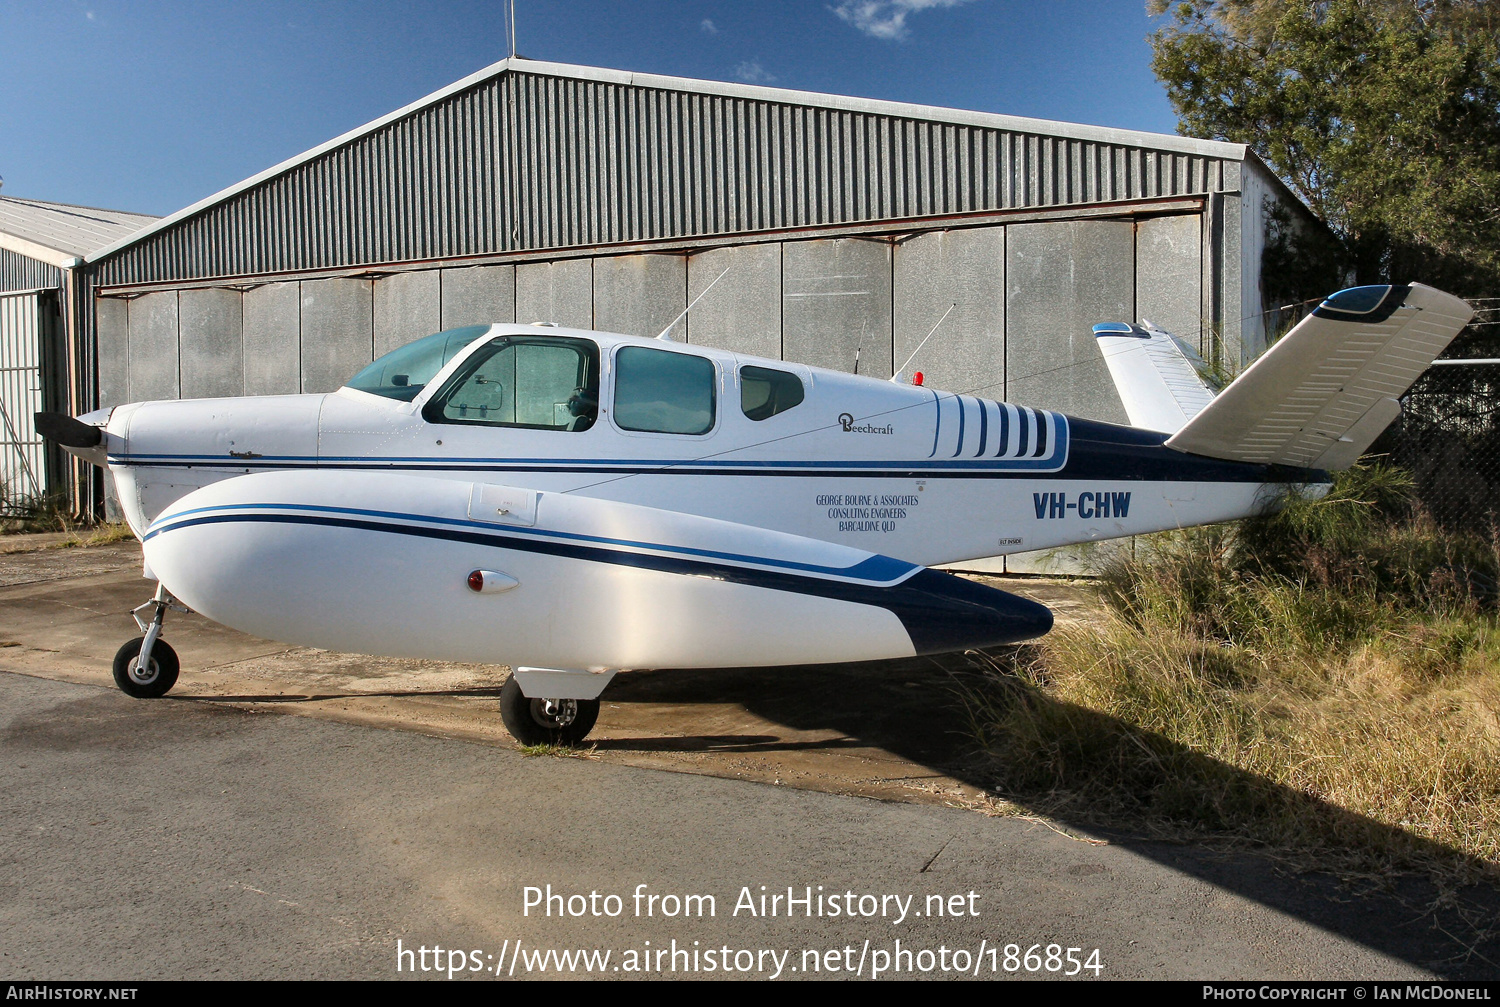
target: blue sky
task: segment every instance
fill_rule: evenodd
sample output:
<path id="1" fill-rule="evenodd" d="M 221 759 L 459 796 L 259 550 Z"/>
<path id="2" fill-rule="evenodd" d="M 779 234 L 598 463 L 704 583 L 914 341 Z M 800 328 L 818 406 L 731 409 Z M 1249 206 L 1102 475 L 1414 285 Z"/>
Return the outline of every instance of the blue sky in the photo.
<path id="1" fill-rule="evenodd" d="M 469 74 L 507 55 L 505 3 L 461 0 L 398 3 L 385 0 L 200 0 L 194 3 L 135 0 L 0 0 L 0 171 L 6 194 L 164 215 Z M 1153 26 L 1138 0 L 515 0 L 520 54 L 532 58 L 708 79 L 725 80 L 1164 132 L 1174 132 L 1175 120 L 1163 90 L 1150 73 L 1147 37 Z"/>

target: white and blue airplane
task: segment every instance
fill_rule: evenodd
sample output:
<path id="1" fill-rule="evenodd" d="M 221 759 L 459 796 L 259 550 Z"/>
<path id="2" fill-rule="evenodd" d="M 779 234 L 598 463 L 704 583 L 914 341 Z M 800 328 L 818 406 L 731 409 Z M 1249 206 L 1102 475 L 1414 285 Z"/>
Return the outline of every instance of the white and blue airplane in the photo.
<path id="1" fill-rule="evenodd" d="M 79 457 L 108 468 L 157 592 L 115 662 L 116 683 L 134 697 L 162 696 L 177 680 L 178 659 L 159 633 L 173 599 L 222 624 L 269 639 L 365 654 L 511 664 L 500 707 L 507 726 L 521 742 L 579 742 L 595 724 L 600 693 L 619 670 L 812 664 L 893 658 L 1015 643 L 1047 633 L 1052 613 L 1034 602 L 932 568 L 936 565 L 1229 520 L 1255 513 L 1290 486 L 1323 487 L 1399 415 L 1398 399 L 1473 315 L 1463 300 L 1413 284 L 1351 288 L 1332 295 L 1221 392 L 1206 382 L 1203 365 L 1178 339 L 1148 325 L 1102 324 L 1094 331 L 1133 426 L 1114 425 L 1004 402 L 668 341 L 544 325 L 489 324 L 438 332 L 377 359 L 334 393 L 132 403 L 74 418 L 40 413 L 38 429 Z"/>

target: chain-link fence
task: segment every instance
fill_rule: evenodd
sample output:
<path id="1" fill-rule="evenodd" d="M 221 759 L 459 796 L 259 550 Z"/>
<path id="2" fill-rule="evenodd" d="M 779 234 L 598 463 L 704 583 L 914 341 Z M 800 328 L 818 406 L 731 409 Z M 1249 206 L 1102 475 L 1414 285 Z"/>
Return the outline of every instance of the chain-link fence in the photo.
<path id="1" fill-rule="evenodd" d="M 1454 357 L 1436 362 L 1402 399 L 1403 417 L 1385 439 L 1391 461 L 1413 473 L 1418 501 L 1443 527 L 1489 535 L 1500 523 L 1500 351 L 1500 298 L 1468 298 L 1477 311 L 1474 321 L 1455 341 L 1450 350 Z"/>

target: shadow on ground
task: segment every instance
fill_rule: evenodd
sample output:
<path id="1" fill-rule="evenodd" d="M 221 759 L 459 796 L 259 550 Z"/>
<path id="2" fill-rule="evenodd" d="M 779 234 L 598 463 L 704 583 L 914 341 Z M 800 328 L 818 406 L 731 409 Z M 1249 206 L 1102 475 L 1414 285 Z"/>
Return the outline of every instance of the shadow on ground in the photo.
<path id="1" fill-rule="evenodd" d="M 317 703 L 342 699 L 386 698 L 453 697 L 485 698 L 498 700 L 502 691 L 500 687 L 483 687 L 466 689 L 430 689 L 373 691 L 357 690 L 344 690 L 314 693 L 275 693 L 263 692 L 239 694 L 172 695 L 174 701 L 209 705 L 229 703 L 282 704 Z"/>
<path id="2" fill-rule="evenodd" d="M 835 730 L 849 739 L 816 745 L 873 745 L 993 793 L 996 780 L 977 753 L 960 690 L 975 683 L 934 660 L 921 659 L 808 667 L 639 672 L 618 677 L 605 695 L 610 703 L 739 703 L 762 718 L 800 730 Z M 1243 848 L 1216 847 L 1212 842 L 1173 843 L 1142 837 L 1094 820 L 1072 819 L 1067 812 L 1048 811 L 1049 817 L 1262 904 L 1451 979 L 1500 978 L 1500 888 L 1479 884 L 1445 892 L 1423 877 L 1408 874 L 1354 883 L 1321 873 L 1303 873 L 1265 853 L 1247 856 Z M 1274 796 L 1296 806 L 1299 814 L 1338 820 L 1340 834 L 1365 834 L 1375 847 L 1391 840 L 1482 873 L 1487 866 L 1464 855 L 1286 787 Z M 619 751 L 720 750 L 790 751 L 805 745 L 766 737 L 733 735 L 672 738 L 612 739 L 597 746 Z M 1213 763 L 1211 776 L 1264 789 L 1267 782 L 1241 770 L 1187 751 L 1158 736 L 1155 745 L 1178 749 L 1181 756 Z M 1097 719 L 1102 731 L 1117 725 L 1100 713 L 1075 709 L 1069 715 Z"/>

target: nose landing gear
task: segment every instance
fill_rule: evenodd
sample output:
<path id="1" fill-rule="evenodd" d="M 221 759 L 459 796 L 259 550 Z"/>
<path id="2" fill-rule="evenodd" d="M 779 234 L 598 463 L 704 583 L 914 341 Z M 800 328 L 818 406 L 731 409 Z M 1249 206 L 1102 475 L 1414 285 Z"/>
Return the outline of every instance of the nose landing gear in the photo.
<path id="1" fill-rule="evenodd" d="M 156 698 L 166 694 L 176 682 L 181 667 L 175 650 L 159 637 L 168 607 L 187 614 L 189 610 L 176 602 L 160 582 L 154 598 L 131 612 L 143 634 L 142 639 L 126 641 L 117 652 L 113 662 L 113 676 L 118 688 L 134 698 Z M 141 611 L 150 608 L 154 610 L 149 621 L 141 617 Z"/>

